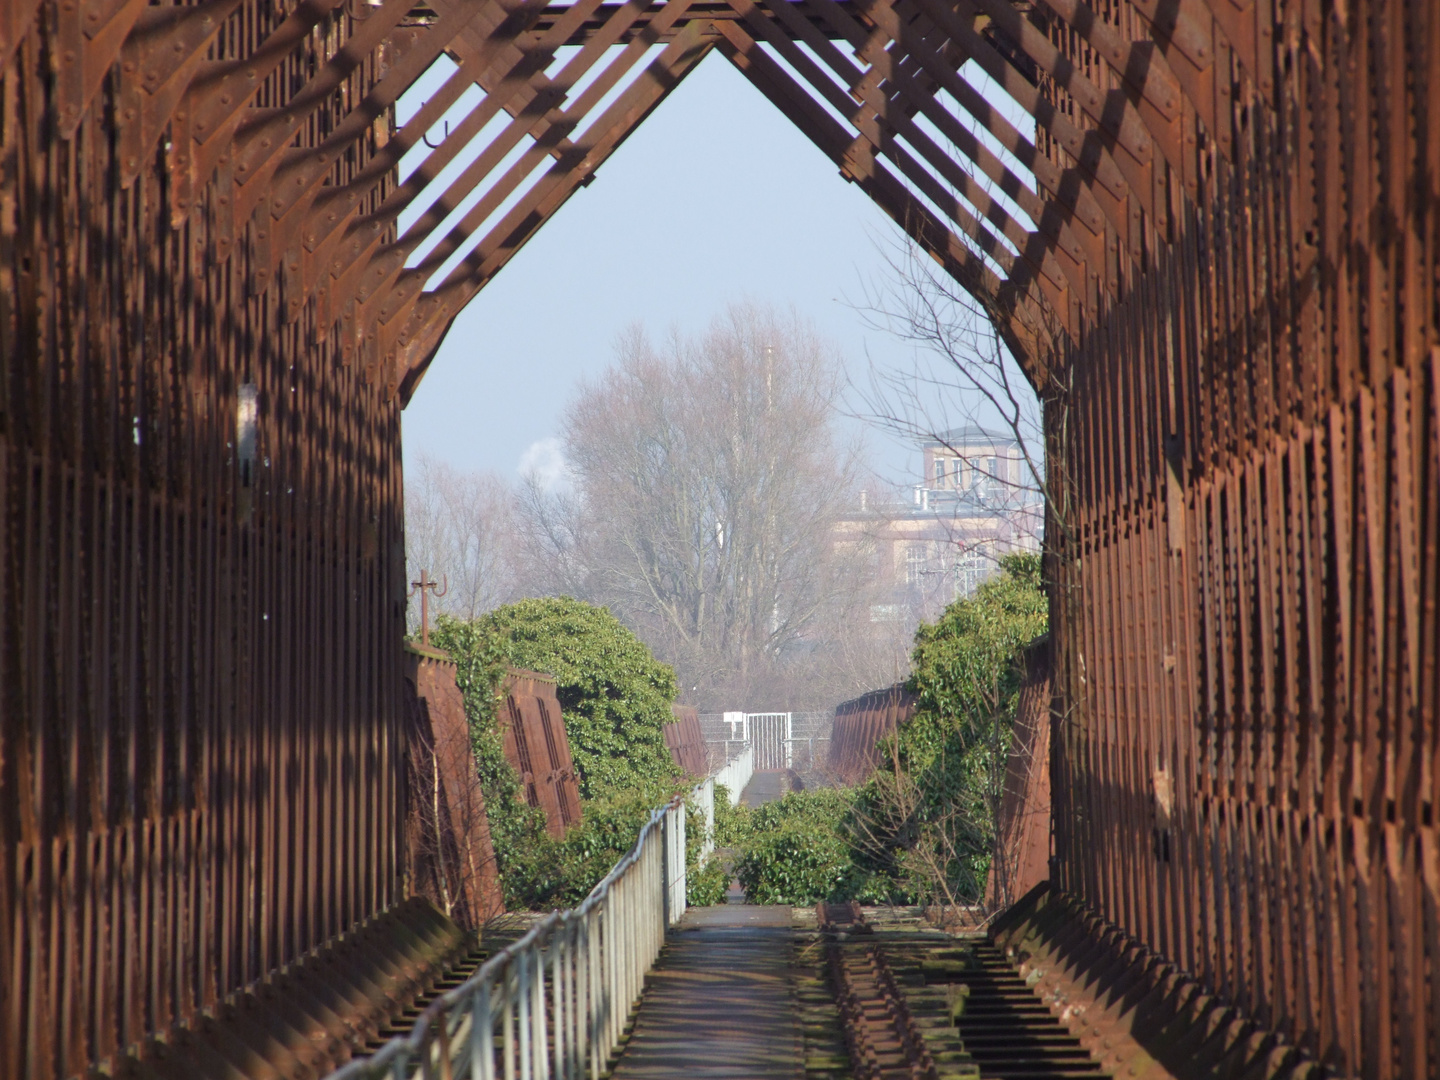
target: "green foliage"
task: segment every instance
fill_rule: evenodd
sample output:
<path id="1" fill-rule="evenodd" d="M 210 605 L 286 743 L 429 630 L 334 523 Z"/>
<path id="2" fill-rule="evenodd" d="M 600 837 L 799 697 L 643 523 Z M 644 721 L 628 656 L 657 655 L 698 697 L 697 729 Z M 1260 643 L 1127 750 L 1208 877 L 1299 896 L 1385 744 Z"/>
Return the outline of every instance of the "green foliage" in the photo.
<path id="1" fill-rule="evenodd" d="M 705 824 L 703 811 L 697 806 L 687 804 L 686 830 L 687 904 L 691 906 L 708 906 L 725 902 L 730 876 L 719 853 L 714 851 L 709 858 L 702 863 L 700 857 L 704 839 Z"/>
<path id="2" fill-rule="evenodd" d="M 693 907 L 717 905 L 726 902 L 731 876 L 727 871 L 721 858 L 714 855 L 695 871 L 687 871 L 687 904 Z"/>
<path id="3" fill-rule="evenodd" d="M 909 688 L 918 695 L 918 713 L 884 745 L 881 768 L 859 791 L 853 816 L 856 843 L 920 900 L 950 903 L 979 899 L 984 886 L 1009 742 L 1010 724 L 1024 677 L 1021 657 L 1025 648 L 1046 631 L 1048 608 L 1041 581 L 1041 557 L 1018 553 L 1001 559 L 1001 573 L 982 584 L 973 597 L 952 603 L 934 624 L 922 624 L 917 632 Z"/>
<path id="4" fill-rule="evenodd" d="M 730 791 L 725 785 L 717 783 L 714 788 L 715 840 L 716 848 L 735 848 L 749 833 L 749 818 L 753 812 L 748 808 L 738 805 L 732 806 L 730 802 Z"/>
<path id="5" fill-rule="evenodd" d="M 677 789 L 677 773 L 662 734 L 676 690 L 673 673 L 606 610 L 565 598 L 522 601 L 468 622 L 440 615 L 431 643 L 449 652 L 457 663 L 457 683 L 465 699 L 477 765 L 507 908 L 536 910 L 569 906 L 579 902 L 631 847 L 651 810 L 667 801 Z M 547 835 L 543 811 L 525 804 L 520 779 L 505 758 L 497 708 L 504 672 L 512 665 L 554 674 L 583 800 L 583 821 L 558 840 Z"/>
<path id="6" fill-rule="evenodd" d="M 613 793 L 585 802 L 583 821 L 567 831 L 562 839 L 551 838 L 542 828 L 529 836 L 528 846 L 511 852 L 502 870 L 507 902 L 514 909 L 542 910 L 563 909 L 578 905 L 632 847 L 653 810 L 669 798 L 667 790 L 652 788 L 626 793 Z"/>
<path id="7" fill-rule="evenodd" d="M 671 707 L 678 689 L 672 669 L 656 660 L 647 647 L 606 609 L 566 597 L 528 599 L 496 609 L 470 624 L 492 641 L 512 665 L 551 673 L 557 680 L 557 692 L 583 798 L 590 799 L 605 791 L 631 790 L 656 781 L 672 779 L 678 775 L 661 730 L 672 718 Z"/>
<path id="8" fill-rule="evenodd" d="M 864 857 L 851 841 L 846 828 L 855 793 L 840 789 L 819 789 L 787 794 L 780 799 L 746 813 L 740 818 L 746 826 L 738 837 L 736 874 L 751 903 L 807 905 L 823 900 L 858 900 L 872 904 L 895 898 L 895 884 Z"/>
<path id="9" fill-rule="evenodd" d="M 1020 651 L 1046 631 L 1048 608 L 1041 581 L 1041 559 L 1038 554 L 1020 553 L 1001 557 L 1001 572 L 981 585 L 973 598 L 954 601 L 934 624 L 922 623 L 917 631 L 909 687 L 919 698 L 916 718 L 908 725 L 900 746 L 908 760 L 920 765 L 937 755 L 951 733 L 972 736 L 996 717 L 1012 714 L 1023 676 L 1017 662 Z"/>

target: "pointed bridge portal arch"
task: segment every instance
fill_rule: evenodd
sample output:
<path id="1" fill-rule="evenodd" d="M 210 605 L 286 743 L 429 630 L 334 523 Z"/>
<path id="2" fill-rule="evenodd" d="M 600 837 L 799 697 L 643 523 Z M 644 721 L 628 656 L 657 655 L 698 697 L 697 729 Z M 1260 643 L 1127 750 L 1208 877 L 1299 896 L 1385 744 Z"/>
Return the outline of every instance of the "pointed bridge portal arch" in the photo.
<path id="1" fill-rule="evenodd" d="M 1434 1074 L 1440 1045 L 1440 368 L 1440 5 L 1427 0 L 409 0 L 0 0 L 0 1075 L 64 1080 L 180 1041 L 272 975 L 383 917 L 408 895 L 405 693 L 401 410 L 454 317 L 700 63 L 730 63 L 978 302 L 1043 397 L 1046 459 L 1052 895 L 1025 940 L 1057 981 L 1073 957 L 1113 957 L 1114 1009 L 1139 1001 L 1167 1059 L 1205 1033 L 1195 1071 L 1301 1076 L 1288 1045 L 1342 1074 L 1385 1080 Z M 1097 999 L 1076 1034 L 1102 1040 L 1133 1022 Z M 411 116 L 397 105 L 417 85 L 430 94 Z"/>
<path id="2" fill-rule="evenodd" d="M 305 243 L 332 247 L 327 286 L 356 305 L 353 346 L 368 351 L 407 401 L 454 317 L 697 65 L 713 52 L 723 56 L 979 302 L 1033 379 L 1041 357 L 1078 332 L 1078 319 L 1118 282 L 1103 274 L 1107 245 L 1132 228 L 1132 213 L 1149 212 L 1156 185 L 1150 124 L 1177 139 L 1185 116 L 1180 90 L 1161 53 L 1149 50 L 1141 61 L 1080 4 L 1022 14 L 1005 0 L 948 6 L 939 0 L 730 0 L 726 3 L 671 0 L 651 6 L 580 0 L 570 5 L 436 4 L 419 19 L 408 16 L 405 69 L 416 72 L 444 51 L 456 62 L 447 79 L 397 131 L 376 164 L 391 165 L 423 144 L 429 151 L 374 212 L 351 216 L 364 190 L 323 190 L 324 222 Z M 1087 76 L 1062 56 L 1046 35 L 1065 12 L 1086 22 L 1090 36 L 1108 43 L 1119 67 Z M 1042 149 L 961 73 L 968 61 L 1034 116 Z M 1073 89 L 1094 123 L 1087 131 L 1052 101 L 1055 86 Z M 390 230 L 407 211 L 412 218 L 397 238 Z M 1132 185 L 1140 185 L 1145 199 L 1131 201 Z"/>
<path id="3" fill-rule="evenodd" d="M 160 16 L 123 4 L 116 20 L 135 22 L 121 59 L 143 66 L 146 76 L 132 94 L 138 118 L 125 125 L 127 181 L 172 124 L 177 128 L 168 158 L 180 214 L 212 182 L 231 196 L 215 200 L 223 237 L 250 233 L 262 252 L 255 286 L 280 273 L 291 319 L 313 298 L 321 324 L 333 326 L 341 353 L 406 401 L 454 317 L 698 64 L 715 52 L 733 65 L 978 301 L 1031 378 L 1116 293 L 1128 265 L 1143 256 L 1145 223 L 1166 202 L 1195 187 L 1197 125 L 1212 118 L 1216 97 L 1211 57 L 1220 27 L 1200 0 L 1136 5 L 1158 21 L 1120 27 L 1103 20 L 1081 0 L 750 0 L 670 0 L 649 4 L 580 0 L 564 5 L 493 0 L 304 0 L 245 55 L 225 56 L 217 31 L 246 7 L 240 0 L 215 0 Z M 392 123 L 394 105 L 444 54 L 455 62 L 450 75 L 402 126 Z M 1033 133 L 1021 130 L 960 73 L 968 61 L 1035 118 Z M 1082 43 L 1083 65 L 1055 45 L 1069 35 Z M 402 158 L 426 150 L 416 167 L 396 177 Z M 354 91 L 356 70 L 373 75 L 364 95 Z M 97 36 L 92 48 L 120 46 L 119 34 Z M 326 34 L 338 40 L 317 52 L 314 40 Z"/>

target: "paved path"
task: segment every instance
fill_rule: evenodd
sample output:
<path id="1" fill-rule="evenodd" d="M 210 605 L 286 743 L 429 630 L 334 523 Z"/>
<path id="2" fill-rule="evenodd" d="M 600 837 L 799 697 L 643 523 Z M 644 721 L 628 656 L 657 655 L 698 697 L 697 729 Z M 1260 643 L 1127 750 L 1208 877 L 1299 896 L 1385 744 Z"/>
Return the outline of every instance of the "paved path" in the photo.
<path id="1" fill-rule="evenodd" d="M 780 798 L 791 790 L 790 775 L 787 771 L 773 770 L 754 773 L 742 793 L 740 803 L 747 807 L 756 807 Z"/>
<path id="2" fill-rule="evenodd" d="M 666 950 L 655 967 L 631 1038 L 612 1076 L 616 1080 L 682 1080 L 693 1077 L 721 1080 L 794 1080 L 801 1075 L 801 1048 L 795 1001 L 789 980 L 791 957 L 791 913 L 788 907 L 725 905 L 690 910 L 672 932 Z"/>

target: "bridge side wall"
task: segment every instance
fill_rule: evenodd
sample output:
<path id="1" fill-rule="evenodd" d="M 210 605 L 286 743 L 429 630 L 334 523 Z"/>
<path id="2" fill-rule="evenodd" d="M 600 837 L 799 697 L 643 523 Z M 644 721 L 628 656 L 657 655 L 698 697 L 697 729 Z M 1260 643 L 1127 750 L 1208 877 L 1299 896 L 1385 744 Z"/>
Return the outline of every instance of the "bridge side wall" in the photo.
<path id="1" fill-rule="evenodd" d="M 827 771 L 840 782 L 849 785 L 859 784 L 869 777 L 881 760 L 879 744 L 915 714 L 917 698 L 900 683 L 841 703 L 836 707 L 834 723 L 828 754 Z"/>
<path id="2" fill-rule="evenodd" d="M 1210 72 L 1221 131 L 1198 130 L 1196 199 L 1162 163 L 1156 173 L 1164 221 L 1145 220 L 1145 243 L 1113 253 L 1121 294 L 1057 368 L 1046 415 L 1056 499 L 1048 526 L 1057 668 L 1053 779 L 1059 884 L 1233 1003 L 1345 1074 L 1378 1078 L 1435 1075 L 1440 1034 L 1440 835 L 1437 831 L 1440 670 L 1440 315 L 1440 8 L 1391 0 L 1349 4 L 1237 3 L 1188 4 L 1218 44 Z M 1146 32 L 1137 5 L 1118 5 L 1128 37 Z M 1057 30 L 1053 40 L 1094 68 L 1074 36 Z M 1169 45 L 1172 64 L 1195 63 Z"/>
<path id="3" fill-rule="evenodd" d="M 336 353 L 312 303 L 288 307 L 284 274 L 268 277 L 268 238 L 244 222 L 227 237 L 229 186 L 207 185 L 188 205 L 172 186 L 165 141 L 120 185 L 129 100 L 116 91 L 118 60 L 69 135 L 57 130 L 75 96 L 66 17 L 77 5 L 43 4 L 0 74 L 0 1076 L 39 1079 L 77 1075 L 203 1009 L 401 898 L 398 728 L 404 600 L 399 408 Z M 251 52 L 287 7 L 243 5 L 212 57 Z M 261 103 L 279 105 L 310 61 L 296 55 L 265 85 Z M 352 101 L 374 80 L 369 60 L 335 94 Z M 307 40 L 300 52 L 331 52 L 343 42 L 343 26 Z M 253 429 L 242 402 L 244 385 L 255 387 Z M 304 143 L 322 135 L 324 117 L 300 133 Z M 364 148 L 335 167 L 358 168 Z"/>
<path id="4" fill-rule="evenodd" d="M 544 673 L 514 668 L 507 671 L 502 688 L 505 698 L 500 710 L 504 751 L 507 760 L 520 775 L 525 796 L 530 805 L 544 809 L 549 833 L 558 838 L 571 826 L 581 822 L 583 810 L 567 732 L 554 677 Z"/>

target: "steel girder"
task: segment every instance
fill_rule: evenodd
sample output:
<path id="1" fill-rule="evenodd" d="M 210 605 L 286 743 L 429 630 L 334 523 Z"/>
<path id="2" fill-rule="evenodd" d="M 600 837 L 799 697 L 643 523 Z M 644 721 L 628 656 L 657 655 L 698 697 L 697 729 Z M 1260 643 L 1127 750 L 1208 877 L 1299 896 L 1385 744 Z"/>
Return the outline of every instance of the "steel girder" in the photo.
<path id="1" fill-rule="evenodd" d="M 1405 1078 L 1437 1071 L 1440 883 L 1436 780 L 1440 773 L 1440 378 L 1436 369 L 1440 175 L 1440 17 L 1431 3 L 1402 0 L 672 0 L 654 4 L 288 0 L 8 0 L 0 9 L 0 401 L 5 510 L 0 637 L 0 960 L 6 967 L 0 1074 L 66 1077 L 134 1049 L 395 901 L 397 667 L 384 657 L 400 623 L 398 415 L 456 314 L 710 51 L 730 61 L 982 305 L 1046 402 L 1055 702 L 1052 762 L 1055 885 L 1313 1058 L 1351 1075 Z M 404 125 L 393 106 L 443 52 L 456 69 Z M 969 81 L 978 68 L 1030 119 L 1018 125 Z M 241 437 L 246 400 L 261 403 L 260 451 Z M 343 691 L 337 702 L 291 670 L 295 663 Z M 446 131 L 409 173 L 401 158 Z M 283 648 L 266 635 L 271 614 L 286 625 Z"/>

